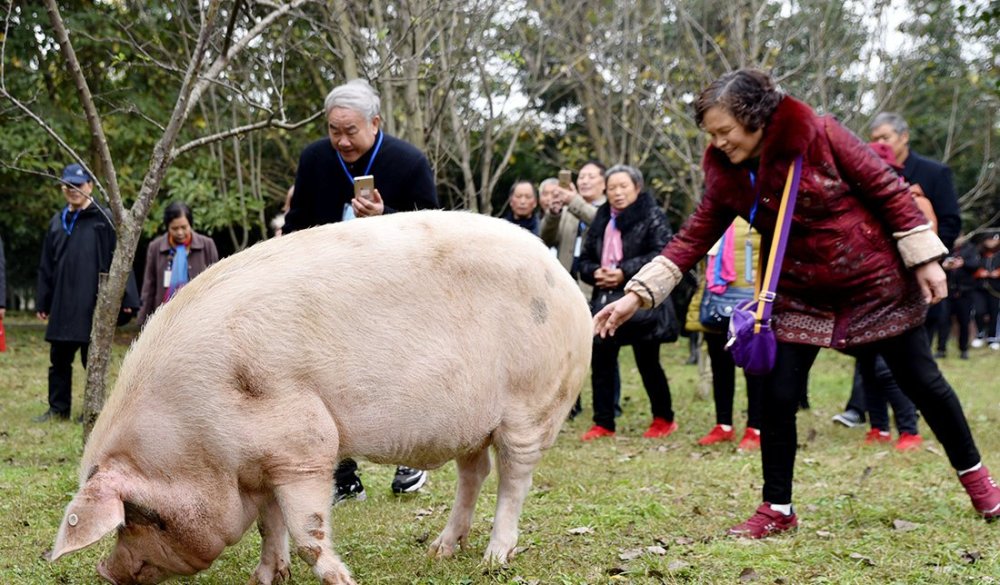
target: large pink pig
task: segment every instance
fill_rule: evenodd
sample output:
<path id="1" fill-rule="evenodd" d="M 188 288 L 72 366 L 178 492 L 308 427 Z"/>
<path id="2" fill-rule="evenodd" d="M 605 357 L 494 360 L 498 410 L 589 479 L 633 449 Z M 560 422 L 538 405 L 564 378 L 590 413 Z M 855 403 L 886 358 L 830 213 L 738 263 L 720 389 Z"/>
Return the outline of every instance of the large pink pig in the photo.
<path id="1" fill-rule="evenodd" d="M 211 267 L 154 314 L 124 360 L 117 383 L 85 449 L 80 466 L 80 489 L 65 512 L 50 558 L 54 560 L 117 531 L 118 541 L 110 557 L 98 564 L 99 573 L 113 584 L 157 583 L 173 575 L 189 575 L 208 568 L 226 546 L 237 542 L 256 518 L 262 537 L 262 557 L 249 582 L 275 584 L 289 577 L 289 540 L 324 585 L 354 584 L 349 572 L 331 548 L 330 517 L 335 463 L 346 456 L 429 469 L 456 459 L 458 475 L 457 497 L 448 522 L 429 550 L 434 556 L 448 557 L 467 537 L 480 487 L 491 469 L 488 447 L 493 447 L 499 478 L 496 512 L 485 559 L 505 563 L 516 546 L 518 517 L 542 450 L 551 445 L 581 387 L 589 365 L 592 335 L 589 309 L 576 284 L 536 237 L 507 222 L 463 212 L 424 211 L 365 219 L 311 229 L 259 244 Z"/>

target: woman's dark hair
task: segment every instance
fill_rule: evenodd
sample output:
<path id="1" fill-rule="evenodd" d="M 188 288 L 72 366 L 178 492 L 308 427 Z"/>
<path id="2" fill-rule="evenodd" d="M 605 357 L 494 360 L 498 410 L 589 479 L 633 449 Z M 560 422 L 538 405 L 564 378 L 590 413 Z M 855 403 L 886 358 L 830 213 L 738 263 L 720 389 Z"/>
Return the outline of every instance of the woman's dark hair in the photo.
<path id="1" fill-rule="evenodd" d="M 599 160 L 595 159 L 589 159 L 579 166 L 579 170 L 586 166 L 591 165 L 595 166 L 599 169 L 602 176 L 603 176 L 607 169 L 605 164 Z"/>
<path id="2" fill-rule="evenodd" d="M 755 69 L 742 69 L 720 76 L 700 93 L 694 104 L 696 123 L 701 126 L 705 113 L 713 107 L 720 106 L 730 113 L 747 131 L 754 132 L 765 126 L 770 119 L 784 95 L 777 87 L 772 77 L 766 72 Z"/>
<path id="3" fill-rule="evenodd" d="M 182 215 L 186 217 L 193 230 L 194 225 L 192 210 L 183 202 L 172 202 L 165 208 L 163 216 L 163 222 L 164 228 L 168 228 L 170 223 L 174 220 L 182 216 Z"/>

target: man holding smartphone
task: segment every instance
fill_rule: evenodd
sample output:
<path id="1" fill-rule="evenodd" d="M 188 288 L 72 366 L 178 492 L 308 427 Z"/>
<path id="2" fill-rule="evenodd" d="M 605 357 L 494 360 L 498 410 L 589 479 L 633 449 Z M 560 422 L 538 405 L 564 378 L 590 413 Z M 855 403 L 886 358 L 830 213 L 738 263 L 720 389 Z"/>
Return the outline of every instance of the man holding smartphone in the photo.
<path id="1" fill-rule="evenodd" d="M 326 97 L 325 106 L 328 137 L 309 144 L 301 153 L 290 207 L 281 233 L 286 234 L 313 226 L 396 212 L 439 208 L 432 170 L 425 155 L 411 144 L 381 131 L 380 102 L 378 95 L 366 80 L 356 79 L 334 88 Z M 335 473 L 336 485 L 335 504 L 347 498 L 365 499 L 364 488 L 358 475 L 356 461 L 347 459 L 340 462 Z M 426 482 L 426 471 L 399 466 L 392 484 L 392 491 L 397 494 L 416 492 Z"/>

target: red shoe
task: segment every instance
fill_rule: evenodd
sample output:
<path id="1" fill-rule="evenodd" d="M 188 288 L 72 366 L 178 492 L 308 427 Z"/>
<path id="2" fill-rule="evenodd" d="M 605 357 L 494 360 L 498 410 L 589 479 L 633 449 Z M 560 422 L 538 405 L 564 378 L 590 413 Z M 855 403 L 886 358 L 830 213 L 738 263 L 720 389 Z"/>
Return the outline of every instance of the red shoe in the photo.
<path id="1" fill-rule="evenodd" d="M 982 466 L 978 470 L 959 476 L 960 481 L 970 497 L 976 511 L 988 521 L 1000 518 L 1000 489 L 986 467 Z"/>
<path id="2" fill-rule="evenodd" d="M 678 424 L 673 421 L 666 421 L 664 418 L 654 417 L 653 421 L 648 429 L 643 435 L 644 438 L 665 438 L 678 429 Z"/>
<path id="3" fill-rule="evenodd" d="M 891 433 L 887 431 L 883 431 L 877 428 L 872 428 L 866 435 L 864 441 L 865 444 L 885 443 L 891 442 Z"/>
<path id="4" fill-rule="evenodd" d="M 728 441 L 733 441 L 735 437 L 735 434 L 732 428 L 725 430 L 720 423 L 712 428 L 710 432 L 700 439 L 699 439 L 698 444 L 703 446 Z"/>
<path id="5" fill-rule="evenodd" d="M 922 437 L 918 434 L 912 434 L 904 432 L 900 434 L 900 436 L 895 446 L 896 449 L 900 451 L 906 451 L 918 449 L 922 443 Z"/>
<path id="6" fill-rule="evenodd" d="M 593 425 L 581 438 L 582 441 L 589 441 L 603 437 L 615 437 L 615 432 L 607 429 L 598 425 Z"/>
<path id="7" fill-rule="evenodd" d="M 739 444 L 738 449 L 741 451 L 747 451 L 758 450 L 760 447 L 760 430 L 748 426 L 742 439 Z"/>
<path id="8" fill-rule="evenodd" d="M 798 526 L 797 517 L 794 512 L 788 515 L 772 509 L 768 502 L 764 502 L 748 520 L 729 529 L 728 535 L 738 536 L 755 539 L 765 538 L 774 534 L 791 530 Z"/>

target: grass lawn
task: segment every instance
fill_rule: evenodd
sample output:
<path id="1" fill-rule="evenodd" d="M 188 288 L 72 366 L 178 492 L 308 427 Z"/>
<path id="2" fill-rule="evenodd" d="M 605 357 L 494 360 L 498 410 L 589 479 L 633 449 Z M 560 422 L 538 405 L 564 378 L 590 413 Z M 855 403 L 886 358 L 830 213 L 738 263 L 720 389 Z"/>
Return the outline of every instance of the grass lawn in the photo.
<path id="1" fill-rule="evenodd" d="M 341 505 L 333 511 L 334 546 L 361 584 L 438 584 L 765 583 L 1000 583 L 1000 523 L 986 524 L 974 514 L 940 447 L 922 424 L 926 444 L 918 452 L 898 453 L 890 446 L 862 446 L 863 429 L 846 429 L 830 422 L 849 396 L 852 361 L 831 351 L 821 352 L 810 383 L 811 410 L 800 413 L 795 503 L 800 519 L 799 532 L 758 542 L 724 537 L 726 528 L 747 518 L 760 502 L 760 454 L 739 454 L 732 445 L 699 448 L 695 441 L 715 424 L 711 399 L 699 398 L 697 367 L 684 365 L 687 340 L 663 348 L 662 360 L 670 380 L 679 431 L 664 441 L 639 438 L 649 422 L 648 403 L 629 351 L 622 352 L 623 413 L 616 438 L 582 444 L 578 438 L 590 425 L 589 388 L 584 388 L 585 413 L 565 426 L 556 444 L 543 458 L 521 517 L 520 554 L 502 571 L 486 572 L 479 563 L 487 543 L 495 497 L 495 479 L 488 480 L 477 511 L 469 549 L 444 562 L 426 559 L 425 549 L 445 524 L 455 488 L 454 464 L 436 470 L 421 493 L 400 499 L 389 494 L 392 467 L 361 463 L 369 500 Z M 82 450 L 80 425 L 66 422 L 35 424 L 29 420 L 46 409 L 48 350 L 41 328 L 25 315 L 10 315 L 6 321 L 9 349 L 0 359 L 0 584 L 98 583 L 94 564 L 112 548 L 113 536 L 50 565 L 41 557 L 51 546 L 64 509 L 77 489 L 77 463 Z M 971 361 L 959 361 L 955 347 L 941 366 L 960 396 L 986 463 L 1000 473 L 1000 353 L 973 349 Z M 260 539 L 252 528 L 238 545 L 227 550 L 207 572 L 175 582 L 209 584 L 244 583 L 257 563 Z M 292 583 L 315 583 L 309 569 L 296 558 L 292 570 Z M 74 417 L 82 406 L 83 371 L 76 367 Z M 119 362 L 127 347 L 128 335 L 123 335 L 115 353 Z M 745 408 L 745 394 L 738 387 L 736 409 Z"/>

